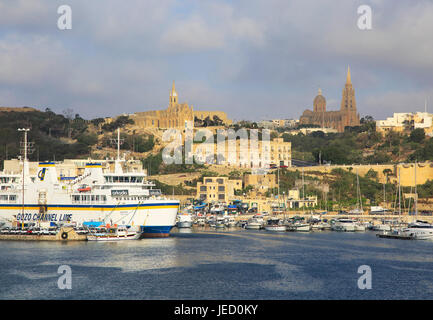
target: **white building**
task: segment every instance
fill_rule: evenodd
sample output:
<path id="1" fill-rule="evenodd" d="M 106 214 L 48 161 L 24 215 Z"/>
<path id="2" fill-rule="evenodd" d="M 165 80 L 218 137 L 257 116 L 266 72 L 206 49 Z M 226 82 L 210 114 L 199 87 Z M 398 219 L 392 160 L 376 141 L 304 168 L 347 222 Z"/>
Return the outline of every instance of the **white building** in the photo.
<path id="1" fill-rule="evenodd" d="M 379 132 L 385 133 L 389 131 L 402 132 L 406 130 L 413 130 L 419 128 L 424 129 L 426 135 L 433 136 L 433 114 L 425 112 L 417 112 L 415 113 L 394 113 L 393 117 L 390 117 L 385 120 L 380 120 L 376 121 L 376 130 Z"/>

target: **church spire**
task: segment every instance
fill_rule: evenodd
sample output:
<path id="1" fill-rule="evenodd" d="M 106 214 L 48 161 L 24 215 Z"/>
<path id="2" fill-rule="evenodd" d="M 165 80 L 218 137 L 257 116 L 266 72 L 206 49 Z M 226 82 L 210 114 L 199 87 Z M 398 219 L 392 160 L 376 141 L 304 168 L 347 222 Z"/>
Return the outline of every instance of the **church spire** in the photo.
<path id="1" fill-rule="evenodd" d="M 350 72 L 350 68 L 348 65 L 347 76 L 346 84 L 351 84 L 351 77 Z"/>
<path id="2" fill-rule="evenodd" d="M 173 80 L 172 88 L 172 92 L 171 90 L 172 94 L 175 92 L 176 92 L 175 89 L 175 81 Z"/>
<path id="3" fill-rule="evenodd" d="M 175 87 L 175 82 L 173 79 L 172 89 L 170 95 L 170 106 L 173 106 L 177 104 L 178 102 L 178 97 Z"/>

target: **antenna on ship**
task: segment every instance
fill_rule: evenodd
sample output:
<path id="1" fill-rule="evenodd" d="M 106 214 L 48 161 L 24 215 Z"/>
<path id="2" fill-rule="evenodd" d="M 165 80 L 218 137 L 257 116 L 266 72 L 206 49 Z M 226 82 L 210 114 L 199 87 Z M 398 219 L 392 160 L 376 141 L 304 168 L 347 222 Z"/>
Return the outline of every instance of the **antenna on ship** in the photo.
<path id="1" fill-rule="evenodd" d="M 115 172 L 120 173 L 121 171 L 120 160 L 121 162 L 120 155 L 120 144 L 121 146 L 124 142 L 124 139 L 120 139 L 120 128 L 118 128 L 117 131 L 117 139 L 111 139 L 111 142 L 117 144 L 117 158 L 115 162 Z"/>
<path id="2" fill-rule="evenodd" d="M 20 143 L 22 157 L 23 161 L 22 174 L 23 174 L 22 179 L 22 229 L 24 226 L 24 209 L 25 203 L 24 199 L 25 195 L 25 174 L 29 171 L 27 155 L 33 153 L 34 150 L 33 145 L 34 147 L 34 142 L 27 143 L 27 133 L 31 130 L 28 128 L 18 128 L 17 130 L 20 132 L 24 132 L 24 138 L 23 142 Z"/>

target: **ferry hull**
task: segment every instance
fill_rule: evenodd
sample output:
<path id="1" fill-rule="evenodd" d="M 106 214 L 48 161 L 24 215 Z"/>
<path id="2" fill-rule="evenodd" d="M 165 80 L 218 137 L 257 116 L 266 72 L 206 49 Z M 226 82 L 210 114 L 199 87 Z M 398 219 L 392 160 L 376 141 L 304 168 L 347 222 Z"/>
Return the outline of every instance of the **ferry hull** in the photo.
<path id="1" fill-rule="evenodd" d="M 141 238 L 161 238 L 168 237 L 173 226 L 141 226 L 141 231 L 142 233 Z"/>
<path id="2" fill-rule="evenodd" d="M 168 200 L 170 201 L 154 201 L 147 203 L 135 204 L 90 206 L 50 205 L 46 206 L 46 212 L 41 214 L 39 205 L 25 205 L 24 216 L 20 207 L 4 206 L 0 206 L 0 221 L 5 221 L 21 223 L 38 222 L 52 222 L 57 223 L 70 221 L 80 224 L 86 221 L 104 221 L 105 223 L 114 224 L 129 225 L 139 227 L 143 237 L 168 237 L 171 229 L 176 223 L 176 219 L 179 203 L 178 201 Z"/>

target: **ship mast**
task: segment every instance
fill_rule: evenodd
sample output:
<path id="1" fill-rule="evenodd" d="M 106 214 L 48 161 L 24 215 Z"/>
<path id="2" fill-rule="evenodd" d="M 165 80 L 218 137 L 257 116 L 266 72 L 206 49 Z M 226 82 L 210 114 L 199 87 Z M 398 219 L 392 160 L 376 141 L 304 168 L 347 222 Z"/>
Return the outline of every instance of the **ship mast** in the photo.
<path id="1" fill-rule="evenodd" d="M 115 173 L 122 173 L 122 168 L 120 164 L 121 161 L 120 156 L 120 145 L 123 144 L 124 139 L 120 139 L 120 128 L 118 128 L 117 131 L 117 139 L 111 139 L 112 142 L 117 144 L 117 157 L 115 161 Z"/>
<path id="2" fill-rule="evenodd" d="M 22 150 L 21 148 L 23 162 L 22 171 L 22 227 L 24 226 L 24 222 L 25 200 L 25 180 L 26 176 L 25 175 L 28 170 L 28 160 L 27 156 L 30 151 L 30 153 L 34 150 L 30 148 L 32 147 L 33 143 L 28 143 L 27 140 L 27 135 L 30 130 L 29 128 L 18 128 L 20 129 L 16 129 L 20 132 L 24 132 L 24 142 L 21 143 Z"/>

